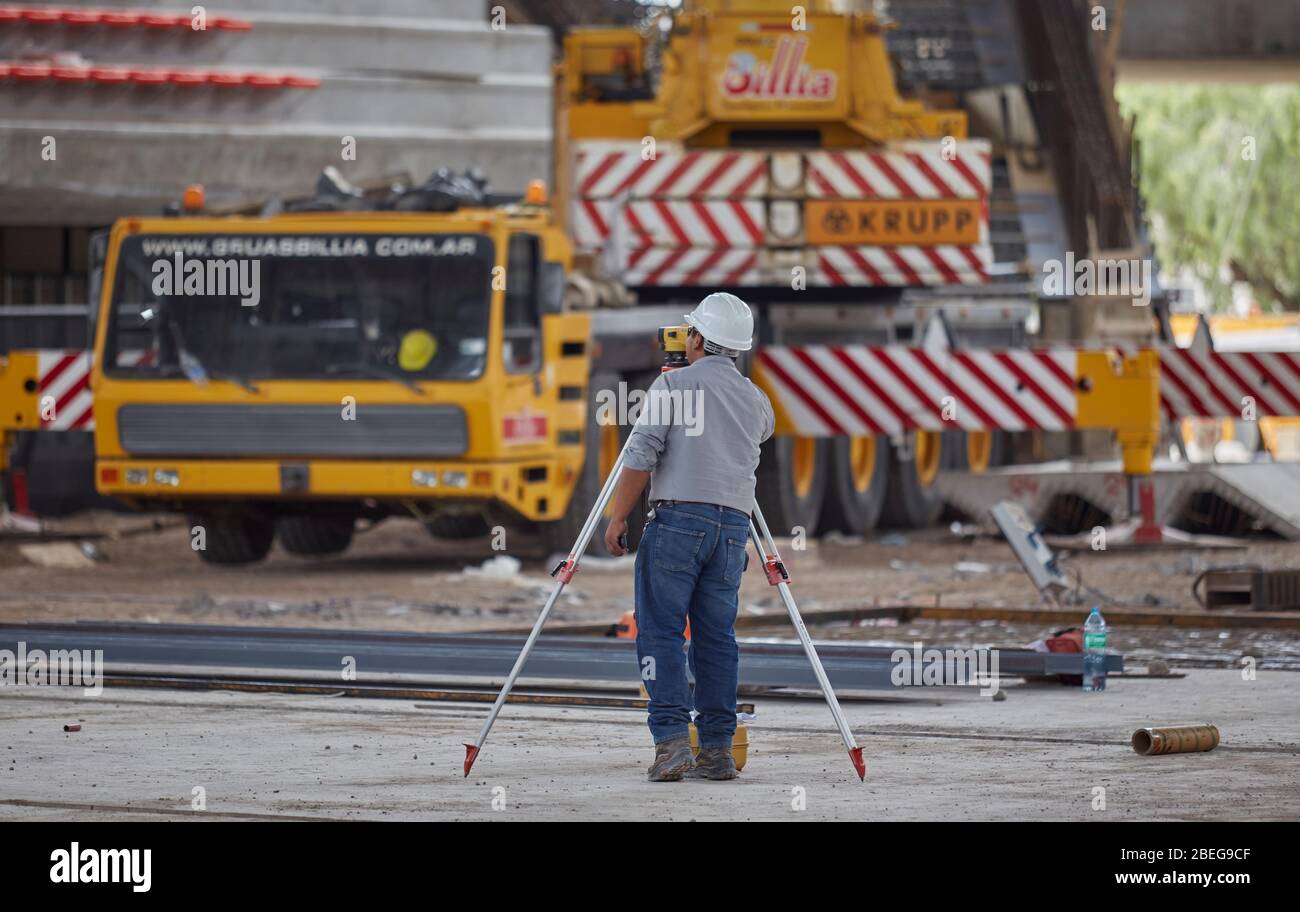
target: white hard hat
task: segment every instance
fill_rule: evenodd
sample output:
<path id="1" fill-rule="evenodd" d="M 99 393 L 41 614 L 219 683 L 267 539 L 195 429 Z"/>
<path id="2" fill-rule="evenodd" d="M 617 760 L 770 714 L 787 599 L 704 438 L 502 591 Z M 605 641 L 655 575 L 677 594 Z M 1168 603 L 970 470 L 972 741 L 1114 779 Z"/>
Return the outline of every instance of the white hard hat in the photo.
<path id="1" fill-rule="evenodd" d="M 735 351 L 747 351 L 751 349 L 754 324 L 752 313 L 747 304 L 735 295 L 723 291 L 707 295 L 691 313 L 684 315 L 686 323 L 698 331 L 707 341 L 721 347 Z"/>

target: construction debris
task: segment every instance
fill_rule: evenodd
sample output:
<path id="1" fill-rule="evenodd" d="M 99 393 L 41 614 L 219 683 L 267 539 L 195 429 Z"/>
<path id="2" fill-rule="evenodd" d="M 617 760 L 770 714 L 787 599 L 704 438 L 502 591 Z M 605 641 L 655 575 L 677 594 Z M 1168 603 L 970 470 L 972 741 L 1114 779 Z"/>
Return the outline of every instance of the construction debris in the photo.
<path id="1" fill-rule="evenodd" d="M 1209 569 L 1201 573 L 1193 584 L 1192 591 L 1198 603 L 1210 610 L 1219 610 L 1227 608 L 1248 608 L 1259 611 L 1300 610 L 1300 570 L 1265 570 L 1256 566 L 1239 566 L 1235 567 Z"/>
<path id="2" fill-rule="evenodd" d="M 1146 728 L 1137 730 L 1133 735 L 1131 741 L 1134 752 L 1146 756 L 1177 753 L 1210 751 L 1219 745 L 1220 737 L 1219 732 L 1216 726 L 1207 723 L 1201 725 L 1159 728 Z"/>
<path id="3" fill-rule="evenodd" d="M 94 560 L 84 552 L 78 544 L 73 542 L 52 542 L 36 544 L 22 544 L 18 546 L 19 553 L 31 563 L 44 568 L 57 569 L 86 569 L 94 566 Z"/>
<path id="4" fill-rule="evenodd" d="M 1055 602 L 1056 596 L 1072 588 L 1070 582 L 1059 568 L 1056 556 L 1044 541 L 1038 529 L 1030 519 L 1021 505 L 1010 500 L 1002 500 L 988 511 L 1037 590 L 1047 600 Z"/>

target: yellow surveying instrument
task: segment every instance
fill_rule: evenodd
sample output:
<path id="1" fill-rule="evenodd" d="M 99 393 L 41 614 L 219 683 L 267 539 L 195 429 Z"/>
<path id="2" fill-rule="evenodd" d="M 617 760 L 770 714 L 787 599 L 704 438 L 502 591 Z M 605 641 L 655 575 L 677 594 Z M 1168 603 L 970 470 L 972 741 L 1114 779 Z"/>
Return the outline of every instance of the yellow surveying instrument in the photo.
<path id="1" fill-rule="evenodd" d="M 499 713 L 515 683 L 558 597 L 572 579 L 621 476 L 626 448 L 625 444 L 610 472 L 569 554 L 550 572 L 556 582 L 474 743 L 465 743 L 464 775 L 467 777 Z M 761 560 L 769 584 L 777 588 L 844 742 L 860 781 L 865 779 L 865 761 L 845 718 L 789 588 L 790 577 L 756 500 L 749 521 L 750 537 Z M 663 372 L 687 366 L 686 345 L 690 330 L 686 325 L 660 327 L 657 338 L 663 353 Z M 625 539 L 619 541 L 626 548 Z"/>
<path id="2" fill-rule="evenodd" d="M 685 355 L 687 338 L 689 333 L 689 327 L 685 325 L 663 326 L 658 331 L 659 344 L 663 353 L 663 365 L 661 370 L 665 372 L 676 368 L 686 366 L 688 362 Z"/>

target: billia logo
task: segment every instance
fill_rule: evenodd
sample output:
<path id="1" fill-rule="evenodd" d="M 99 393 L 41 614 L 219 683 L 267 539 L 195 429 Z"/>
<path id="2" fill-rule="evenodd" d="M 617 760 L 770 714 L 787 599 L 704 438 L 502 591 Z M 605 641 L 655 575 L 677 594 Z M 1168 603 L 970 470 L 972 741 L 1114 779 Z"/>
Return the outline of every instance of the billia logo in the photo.
<path id="1" fill-rule="evenodd" d="M 780 38 L 770 63 L 758 61 L 752 52 L 741 51 L 731 54 L 720 80 L 721 93 L 728 98 L 812 100 L 827 100 L 834 97 L 836 89 L 836 74 L 829 70 L 814 70 L 804 60 L 808 42 L 806 38 L 787 37 Z"/>

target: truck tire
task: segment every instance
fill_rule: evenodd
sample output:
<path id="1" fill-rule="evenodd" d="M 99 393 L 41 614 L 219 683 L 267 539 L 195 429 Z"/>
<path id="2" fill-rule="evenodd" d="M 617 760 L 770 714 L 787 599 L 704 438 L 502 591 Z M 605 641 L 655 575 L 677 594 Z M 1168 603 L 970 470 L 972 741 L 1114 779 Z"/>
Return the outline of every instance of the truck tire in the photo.
<path id="1" fill-rule="evenodd" d="M 601 425 L 597 420 L 596 393 L 601 390 L 617 390 L 622 377 L 612 373 L 599 373 L 589 380 L 587 425 L 584 434 L 584 459 L 567 509 L 562 519 L 538 524 L 539 535 L 546 555 L 569 552 L 597 498 L 604 482 L 631 430 L 630 425 L 620 423 Z M 646 519 L 646 494 L 629 514 L 627 536 L 630 549 L 634 551 L 639 543 Z M 602 517 L 585 553 L 608 557 L 602 542 L 609 523 Z M 648 387 L 650 379 L 629 380 L 629 390 Z"/>
<path id="2" fill-rule="evenodd" d="M 809 533 L 816 531 L 828 482 L 828 440 L 819 438 L 786 436 L 774 436 L 762 444 L 757 474 L 756 495 L 773 536 L 791 535 L 797 526 Z"/>
<path id="3" fill-rule="evenodd" d="M 908 435 L 906 447 L 890 447 L 890 482 L 881 518 L 883 526 L 897 528 L 925 528 L 936 522 L 943 509 L 944 501 L 933 489 L 933 481 L 938 475 L 942 465 L 943 436 L 941 432 L 914 432 Z"/>
<path id="4" fill-rule="evenodd" d="M 439 513 L 424 522 L 426 530 L 434 537 L 451 540 L 461 540 L 475 538 L 488 534 L 490 528 L 482 514 L 466 513 Z"/>
<path id="5" fill-rule="evenodd" d="M 322 556 L 340 553 L 347 549 L 353 538 L 355 519 L 350 516 L 283 516 L 276 521 L 276 530 L 282 546 L 287 552 L 300 556 Z"/>
<path id="6" fill-rule="evenodd" d="M 832 437 L 828 442 L 828 477 L 819 533 L 836 531 L 851 535 L 863 535 L 875 527 L 883 509 L 889 482 L 889 452 L 891 448 L 887 436 Z"/>
<path id="7" fill-rule="evenodd" d="M 208 564 L 235 565 L 252 563 L 262 560 L 270 551 L 275 535 L 275 524 L 268 519 L 258 516 L 237 514 L 233 515 L 192 515 L 187 518 L 191 531 L 196 525 L 204 529 L 204 548 L 198 550 L 199 557 Z"/>
<path id="8" fill-rule="evenodd" d="M 81 511 L 99 509 L 124 510 L 123 504 L 96 492 L 94 435 L 92 431 L 17 432 L 11 465 L 12 471 L 3 473 L 5 502 L 12 508 L 17 507 L 13 500 L 12 477 L 14 471 L 24 470 L 28 505 L 31 514 L 43 517 L 65 517 Z"/>
<path id="9" fill-rule="evenodd" d="M 983 431 L 946 431 L 944 439 L 943 467 L 956 471 L 980 474 L 1004 464 L 1008 447 L 1006 432 L 998 430 Z"/>

